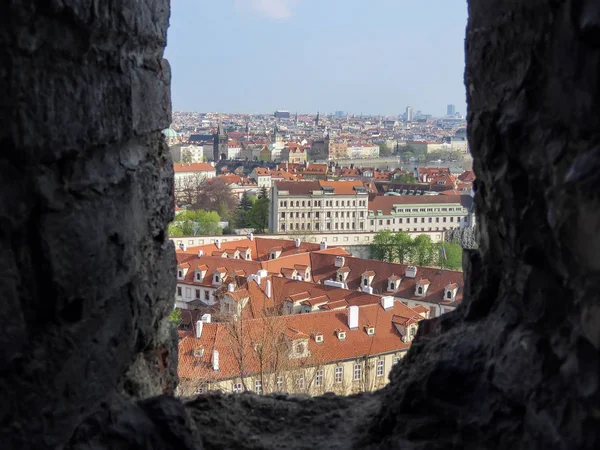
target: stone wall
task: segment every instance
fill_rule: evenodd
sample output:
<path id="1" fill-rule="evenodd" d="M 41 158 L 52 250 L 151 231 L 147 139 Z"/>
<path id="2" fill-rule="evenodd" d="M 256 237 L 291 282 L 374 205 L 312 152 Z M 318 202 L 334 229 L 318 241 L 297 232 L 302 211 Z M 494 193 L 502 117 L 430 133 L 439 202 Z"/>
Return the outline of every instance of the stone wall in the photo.
<path id="1" fill-rule="evenodd" d="M 162 391 L 170 395 L 174 381 L 172 353 L 164 321 L 174 288 L 172 244 L 165 243 L 165 227 L 172 214 L 170 159 L 159 132 L 169 122 L 168 69 L 162 58 L 168 14 L 167 0 L 99 2 L 93 0 L 11 2 L 0 17 L 0 107 L 7 121 L 0 132 L 3 151 L 0 157 L 0 289 L 4 303 L 0 336 L 2 373 L 1 442 L 7 448 L 137 449 L 258 448 L 562 449 L 599 447 L 600 262 L 600 209 L 597 183 L 600 172 L 600 83 L 600 4 L 595 1 L 534 1 L 470 0 L 466 46 L 469 136 L 477 179 L 477 209 L 481 248 L 465 257 L 466 299 L 457 311 L 423 323 L 409 354 L 392 372 L 390 385 L 377 393 L 341 398 L 329 395 L 320 398 L 210 394 L 182 403 L 167 395 L 144 398 Z M 81 240 L 81 229 L 94 230 L 92 241 Z"/>
<path id="2" fill-rule="evenodd" d="M 1 307 L 0 354 L 2 404 L 0 415 L 0 448 L 60 448 L 85 418 L 120 398 L 139 398 L 172 392 L 176 384 L 176 352 L 169 326 L 163 318 L 172 304 L 174 261 L 173 245 L 165 238 L 165 227 L 172 216 L 172 166 L 167 148 L 159 131 L 170 124 L 170 66 L 162 59 L 169 14 L 169 1 L 7 1 L 3 6 L 0 21 L 0 108 L 4 122 L 0 130 L 0 289 Z"/>

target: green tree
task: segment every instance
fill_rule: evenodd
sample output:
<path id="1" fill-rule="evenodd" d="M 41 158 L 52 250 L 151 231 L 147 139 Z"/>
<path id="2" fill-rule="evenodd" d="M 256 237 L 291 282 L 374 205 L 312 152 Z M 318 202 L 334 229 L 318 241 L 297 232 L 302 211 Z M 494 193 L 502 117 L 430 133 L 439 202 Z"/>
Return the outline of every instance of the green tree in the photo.
<path id="1" fill-rule="evenodd" d="M 393 232 L 389 230 L 384 230 L 376 233 L 371 244 L 369 245 L 370 255 L 371 258 L 383 261 L 392 262 L 394 261 L 394 251 L 395 245 L 394 239 L 395 237 Z"/>
<path id="2" fill-rule="evenodd" d="M 174 308 L 169 315 L 168 320 L 168 321 L 172 323 L 177 327 L 179 326 L 182 320 L 181 311 L 179 308 Z"/>
<path id="3" fill-rule="evenodd" d="M 197 210 L 185 210 L 177 215 L 174 220 L 169 226 L 169 236 L 173 237 L 184 236 L 213 235 L 218 234 L 222 234 L 222 230 L 219 224 L 220 220 L 219 214 L 213 211 Z"/>
<path id="4" fill-rule="evenodd" d="M 462 249 L 460 245 L 456 243 L 444 242 L 435 243 L 435 262 L 443 269 L 462 270 Z"/>
<path id="5" fill-rule="evenodd" d="M 247 213 L 246 217 L 249 226 L 252 227 L 257 234 L 264 233 L 268 227 L 269 209 L 269 199 L 267 190 L 263 187 L 257 199 L 253 204 L 251 209 Z"/>
<path id="6" fill-rule="evenodd" d="M 391 155 L 392 153 L 390 148 L 385 144 L 380 144 L 379 147 L 379 156 L 382 157 L 386 157 Z"/>
<path id="7" fill-rule="evenodd" d="M 192 154 L 190 150 L 188 149 L 183 149 L 181 153 L 181 162 L 184 163 L 191 163 L 192 161 Z"/>
<path id="8" fill-rule="evenodd" d="M 418 266 L 427 266 L 431 265 L 434 259 L 434 247 L 433 243 L 431 239 L 428 235 L 419 235 L 414 239 L 412 243 L 412 247 L 411 262 Z"/>
<path id="9" fill-rule="evenodd" d="M 252 209 L 253 203 L 248 194 L 244 192 L 237 207 L 236 211 L 235 220 L 235 224 L 237 228 L 246 228 L 249 226 L 248 221 L 248 212 Z"/>
<path id="10" fill-rule="evenodd" d="M 394 261 L 404 264 L 409 263 L 412 256 L 413 250 L 413 240 L 407 232 L 401 231 L 393 235 L 393 247 Z"/>
<path id="11" fill-rule="evenodd" d="M 394 177 L 394 181 L 404 184 L 415 184 L 418 182 L 417 181 L 412 173 L 404 173 L 402 174 L 396 174 Z"/>

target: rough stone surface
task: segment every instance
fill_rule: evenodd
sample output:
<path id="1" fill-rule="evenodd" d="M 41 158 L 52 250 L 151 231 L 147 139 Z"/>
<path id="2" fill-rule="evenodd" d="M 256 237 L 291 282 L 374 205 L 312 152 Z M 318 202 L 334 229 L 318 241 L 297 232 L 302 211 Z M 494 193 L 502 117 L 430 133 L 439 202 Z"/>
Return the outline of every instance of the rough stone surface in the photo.
<path id="1" fill-rule="evenodd" d="M 176 351 L 162 324 L 168 308 L 172 306 L 174 253 L 165 236 L 165 227 L 172 216 L 172 165 L 159 130 L 170 125 L 169 69 L 162 59 L 169 14 L 168 1 L 61 1 L 4 1 L 0 18 L 0 110 L 2 114 L 0 166 L 0 295 L 2 299 L 0 339 L 0 448 L 60 448 L 87 417 L 105 406 L 107 399 L 138 398 L 172 392 L 176 382 Z"/>
<path id="2" fill-rule="evenodd" d="M 8 448 L 131 449 L 271 448 L 542 449 L 600 449 L 599 351 L 600 347 L 600 194 L 600 3 L 592 0 L 470 1 L 466 47 L 469 137 L 473 152 L 480 247 L 465 254 L 465 302 L 457 311 L 424 323 L 408 356 L 392 371 L 390 385 L 377 393 L 344 398 L 208 394 L 182 403 L 169 395 L 175 382 L 172 341 L 164 320 L 174 288 L 172 249 L 165 243 L 164 228 L 171 215 L 171 170 L 167 151 L 158 131 L 169 123 L 168 66 L 161 60 L 168 14 L 167 0 L 12 2 L 0 19 L 0 108 L 7 120 L 0 134 L 0 291 L 4 300 L 0 333 L 1 377 L 0 442 Z"/>

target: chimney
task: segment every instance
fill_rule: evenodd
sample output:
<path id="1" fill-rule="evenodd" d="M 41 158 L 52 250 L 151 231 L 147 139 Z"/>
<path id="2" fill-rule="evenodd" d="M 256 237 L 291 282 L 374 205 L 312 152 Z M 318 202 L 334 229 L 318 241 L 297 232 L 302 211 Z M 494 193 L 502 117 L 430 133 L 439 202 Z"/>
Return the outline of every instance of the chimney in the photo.
<path id="1" fill-rule="evenodd" d="M 198 250 L 198 258 L 201 258 L 204 254 L 203 250 Z"/>
<path id="2" fill-rule="evenodd" d="M 235 287 L 236 287 L 234 283 L 229 283 L 228 286 L 228 292 L 235 292 Z"/>
<path id="3" fill-rule="evenodd" d="M 296 248 L 299 248 L 301 244 L 301 240 L 298 238 L 295 239 L 295 244 Z"/>
<path id="4" fill-rule="evenodd" d="M 350 306 L 348 309 L 348 326 L 350 330 L 354 330 L 358 329 L 359 310 L 359 306 Z"/>
<path id="5" fill-rule="evenodd" d="M 201 338 L 203 327 L 203 322 L 201 321 L 197 321 L 196 324 L 196 338 Z"/>
<path id="6" fill-rule="evenodd" d="M 185 244 L 182 242 L 179 243 L 179 248 L 182 250 L 186 249 L 185 248 Z"/>
<path id="7" fill-rule="evenodd" d="M 201 317 L 201 319 L 203 323 L 211 323 L 211 314 L 210 314 L 206 313 L 208 314 L 203 314 Z"/>
<path id="8" fill-rule="evenodd" d="M 406 268 L 405 275 L 406 277 L 411 278 L 416 278 L 417 272 L 417 267 L 413 266 L 407 266 Z"/>
<path id="9" fill-rule="evenodd" d="M 345 258 L 342 256 L 336 256 L 334 259 L 334 263 L 335 267 L 340 268 L 344 266 L 345 262 Z"/>
<path id="10" fill-rule="evenodd" d="M 215 244 L 217 248 L 217 249 L 221 249 L 221 240 L 219 239 L 215 239 Z"/>
<path id="11" fill-rule="evenodd" d="M 384 310 L 387 311 L 394 307 L 394 297 L 392 296 L 383 296 L 381 299 L 381 304 Z"/>
<path id="12" fill-rule="evenodd" d="M 320 250 L 326 250 L 328 245 L 327 242 L 323 241 L 321 241 L 320 246 Z"/>
<path id="13" fill-rule="evenodd" d="M 247 233 L 247 238 L 251 241 L 255 240 L 254 239 L 254 237 L 253 233 L 249 233 L 248 235 Z"/>
<path id="14" fill-rule="evenodd" d="M 268 276 L 268 271 L 264 269 L 261 269 L 257 271 L 257 275 L 262 278 L 264 278 Z"/>
<path id="15" fill-rule="evenodd" d="M 220 371 L 219 370 L 219 354 L 218 350 L 213 350 L 212 359 L 213 370 L 216 372 Z"/>

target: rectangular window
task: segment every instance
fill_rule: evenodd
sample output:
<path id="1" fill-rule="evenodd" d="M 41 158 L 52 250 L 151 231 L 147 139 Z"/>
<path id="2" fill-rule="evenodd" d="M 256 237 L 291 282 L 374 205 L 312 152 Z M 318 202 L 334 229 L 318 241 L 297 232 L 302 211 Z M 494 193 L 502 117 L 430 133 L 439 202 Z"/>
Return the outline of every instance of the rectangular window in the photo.
<path id="1" fill-rule="evenodd" d="M 232 392 L 237 393 L 241 393 L 242 391 L 242 384 L 240 383 L 233 383 L 232 388 Z"/>
<path id="2" fill-rule="evenodd" d="M 446 223 L 447 219 L 446 217 L 443 217 L 443 223 Z"/>
<path id="3" fill-rule="evenodd" d="M 393 358 L 393 365 L 397 364 L 399 362 L 401 358 L 397 356 Z"/>
<path id="4" fill-rule="evenodd" d="M 195 297 L 196 299 L 200 299 L 201 295 L 200 297 L 200 289 L 196 289 L 195 292 Z"/>
<path id="5" fill-rule="evenodd" d="M 425 218 L 421 218 L 421 223 L 425 223 Z"/>
<path id="6" fill-rule="evenodd" d="M 450 222 L 454 222 L 454 217 L 450 217 Z"/>
<path id="7" fill-rule="evenodd" d="M 384 375 L 385 360 L 381 359 L 377 361 L 376 372 L 376 376 L 379 377 L 385 376 Z"/>
<path id="8" fill-rule="evenodd" d="M 282 392 L 283 382 L 283 378 L 280 374 L 278 377 L 277 375 L 277 380 L 276 382 L 277 386 L 277 390 L 278 392 Z"/>
<path id="9" fill-rule="evenodd" d="M 374 224 L 374 220 L 371 220 L 370 223 L 371 226 L 375 225 Z"/>
<path id="10" fill-rule="evenodd" d="M 304 387 L 304 379 L 303 377 L 296 379 L 296 387 L 299 389 L 303 389 Z"/>
<path id="11" fill-rule="evenodd" d="M 185 290 L 185 297 L 187 298 L 191 298 L 191 288 L 186 287 Z"/>
<path id="12" fill-rule="evenodd" d="M 379 223 L 380 227 L 383 223 L 383 222 L 380 218 Z"/>
<path id="13" fill-rule="evenodd" d="M 210 291 L 206 290 L 204 292 L 204 298 L 207 302 L 209 299 L 209 292 Z"/>
<path id="14" fill-rule="evenodd" d="M 343 379 L 343 366 L 340 366 L 335 368 L 335 374 L 334 379 L 335 383 L 342 383 Z"/>
<path id="15" fill-rule="evenodd" d="M 387 225 L 390 225 L 391 224 L 390 219 L 387 219 Z"/>
<path id="16" fill-rule="evenodd" d="M 182 295 L 182 289 L 181 287 L 177 287 L 177 294 L 180 298 Z"/>
<path id="17" fill-rule="evenodd" d="M 320 212 L 316 212 L 316 216 L 314 217 L 319 218 L 320 218 Z"/>
<path id="18" fill-rule="evenodd" d="M 318 370 L 315 377 L 315 386 L 319 387 L 322 386 L 323 382 L 323 378 L 324 372 L 323 370 Z"/>
<path id="19" fill-rule="evenodd" d="M 281 214 L 281 218 L 285 218 L 285 212 L 282 212 Z"/>
<path id="20" fill-rule="evenodd" d="M 356 381 L 360 380 L 362 376 L 362 365 L 359 363 L 358 363 L 354 365 L 354 367 L 353 380 Z"/>
<path id="21" fill-rule="evenodd" d="M 260 380 L 255 380 L 255 393 L 259 395 L 263 394 L 262 393 L 262 384 Z"/>
<path id="22" fill-rule="evenodd" d="M 432 218 L 430 218 L 432 217 L 428 218 L 428 223 L 432 223 Z"/>

